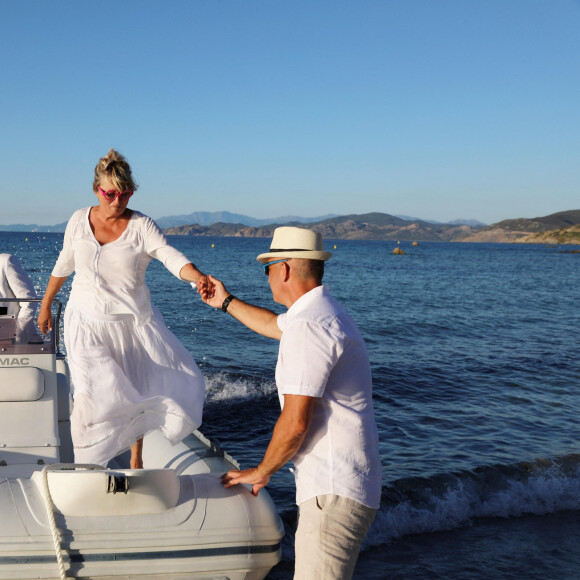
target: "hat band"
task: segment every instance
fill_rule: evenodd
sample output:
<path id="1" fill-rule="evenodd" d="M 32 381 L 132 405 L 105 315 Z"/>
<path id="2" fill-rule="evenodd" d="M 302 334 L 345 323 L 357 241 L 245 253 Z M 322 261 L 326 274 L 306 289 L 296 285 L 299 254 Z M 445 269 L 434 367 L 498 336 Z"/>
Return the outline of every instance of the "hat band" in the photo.
<path id="1" fill-rule="evenodd" d="M 268 251 L 272 253 L 277 252 L 292 252 L 311 251 L 319 251 L 319 250 L 299 249 L 289 249 L 291 248 L 285 249 L 272 249 L 272 248 Z"/>

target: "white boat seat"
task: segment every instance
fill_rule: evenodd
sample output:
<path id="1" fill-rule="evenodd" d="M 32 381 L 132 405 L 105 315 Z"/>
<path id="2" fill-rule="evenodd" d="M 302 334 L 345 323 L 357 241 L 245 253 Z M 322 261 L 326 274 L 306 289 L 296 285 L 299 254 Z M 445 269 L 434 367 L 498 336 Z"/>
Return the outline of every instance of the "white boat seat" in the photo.
<path id="1" fill-rule="evenodd" d="M 26 367 L 22 368 L 10 368 L 2 369 L 2 380 L 0 384 L 0 403 L 7 402 L 16 402 L 35 401 L 41 398 L 44 393 L 44 375 L 40 369 L 33 367 Z"/>
<path id="2" fill-rule="evenodd" d="M 53 374 L 33 366 L 0 368 L 0 466 L 9 465 L 16 463 L 53 463 L 59 461 L 59 441 L 56 417 L 56 383 Z"/>

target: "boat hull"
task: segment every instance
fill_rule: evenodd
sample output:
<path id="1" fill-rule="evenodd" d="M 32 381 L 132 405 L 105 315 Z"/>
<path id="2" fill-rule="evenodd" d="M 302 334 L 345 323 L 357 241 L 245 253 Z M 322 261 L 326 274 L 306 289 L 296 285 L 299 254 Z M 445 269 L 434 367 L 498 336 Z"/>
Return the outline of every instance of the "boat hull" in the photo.
<path id="1" fill-rule="evenodd" d="M 43 483 L 46 476 L 49 490 L 56 500 L 51 505 L 67 578 L 199 578 L 262 579 L 279 560 L 283 527 L 270 497 L 263 493 L 255 498 L 245 486 L 225 490 L 217 472 L 177 475 L 174 470 L 74 470 L 56 465 L 47 474 L 37 470 L 31 477 L 6 479 L 0 483 L 0 503 L 3 515 L 0 527 L 0 578 L 14 580 L 33 578 L 58 578 L 58 569 Z M 128 480 L 128 491 L 107 492 L 107 479 Z M 161 500 L 155 490 L 156 486 L 170 481 L 169 490 Z M 192 464 L 199 470 L 208 465 L 202 460 Z M 182 445 L 177 447 L 182 457 L 189 447 Z M 222 460 L 225 469 L 229 461 L 213 457 L 214 464 Z M 154 480 L 151 486 L 143 483 L 148 479 Z"/>
<path id="2" fill-rule="evenodd" d="M 235 460 L 197 431 L 176 445 L 171 445 L 158 430 L 144 437 L 144 470 L 130 470 L 128 453 L 117 457 L 107 467 L 74 465 L 70 435 L 70 383 L 65 361 L 56 358 L 54 343 L 37 345 L 2 344 L 0 351 L 7 352 L 0 373 L 0 580 L 87 578 L 95 580 L 142 579 L 206 579 L 261 580 L 280 559 L 280 543 L 285 531 L 269 494 L 263 489 L 257 497 L 252 495 L 249 486 L 241 485 L 226 490 L 220 480 L 222 474 L 238 466 Z"/>

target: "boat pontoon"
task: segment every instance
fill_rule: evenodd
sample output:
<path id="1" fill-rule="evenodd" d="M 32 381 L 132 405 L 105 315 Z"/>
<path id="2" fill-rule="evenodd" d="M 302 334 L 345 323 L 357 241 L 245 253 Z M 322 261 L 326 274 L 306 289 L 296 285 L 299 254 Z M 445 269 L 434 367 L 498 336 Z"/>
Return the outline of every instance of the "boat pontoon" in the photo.
<path id="1" fill-rule="evenodd" d="M 108 467 L 74 464 L 70 431 L 71 391 L 66 359 L 59 353 L 58 336 L 60 309 L 59 305 L 53 332 L 46 341 L 37 336 L 18 336 L 18 321 L 0 313 L 0 580 L 85 578 L 101 580 L 127 579 L 205 579 L 262 580 L 279 560 L 283 527 L 271 498 L 265 489 L 255 498 L 244 485 L 225 490 L 219 476 L 238 464 L 197 430 L 176 446 L 171 445 L 158 430 L 145 436 L 143 470 L 129 470 L 129 453 L 118 457 Z"/>

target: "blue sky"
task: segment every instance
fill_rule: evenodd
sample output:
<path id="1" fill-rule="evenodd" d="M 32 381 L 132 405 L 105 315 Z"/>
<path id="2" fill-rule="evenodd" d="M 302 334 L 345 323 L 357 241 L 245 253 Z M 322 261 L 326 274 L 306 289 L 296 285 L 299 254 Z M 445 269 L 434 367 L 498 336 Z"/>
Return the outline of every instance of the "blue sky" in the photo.
<path id="1" fill-rule="evenodd" d="M 66 221 L 75 209 L 93 204 L 92 177 L 96 160 L 114 146 L 128 157 L 140 187 L 130 205 L 153 217 L 224 210 L 260 218 L 379 212 L 445 221 L 465 217 L 491 223 L 504 219 L 539 216 L 580 207 L 580 0 L 244 0 L 147 0 L 91 1 L 0 0 L 0 114 L 1 224 L 22 223 L 54 224 Z"/>

